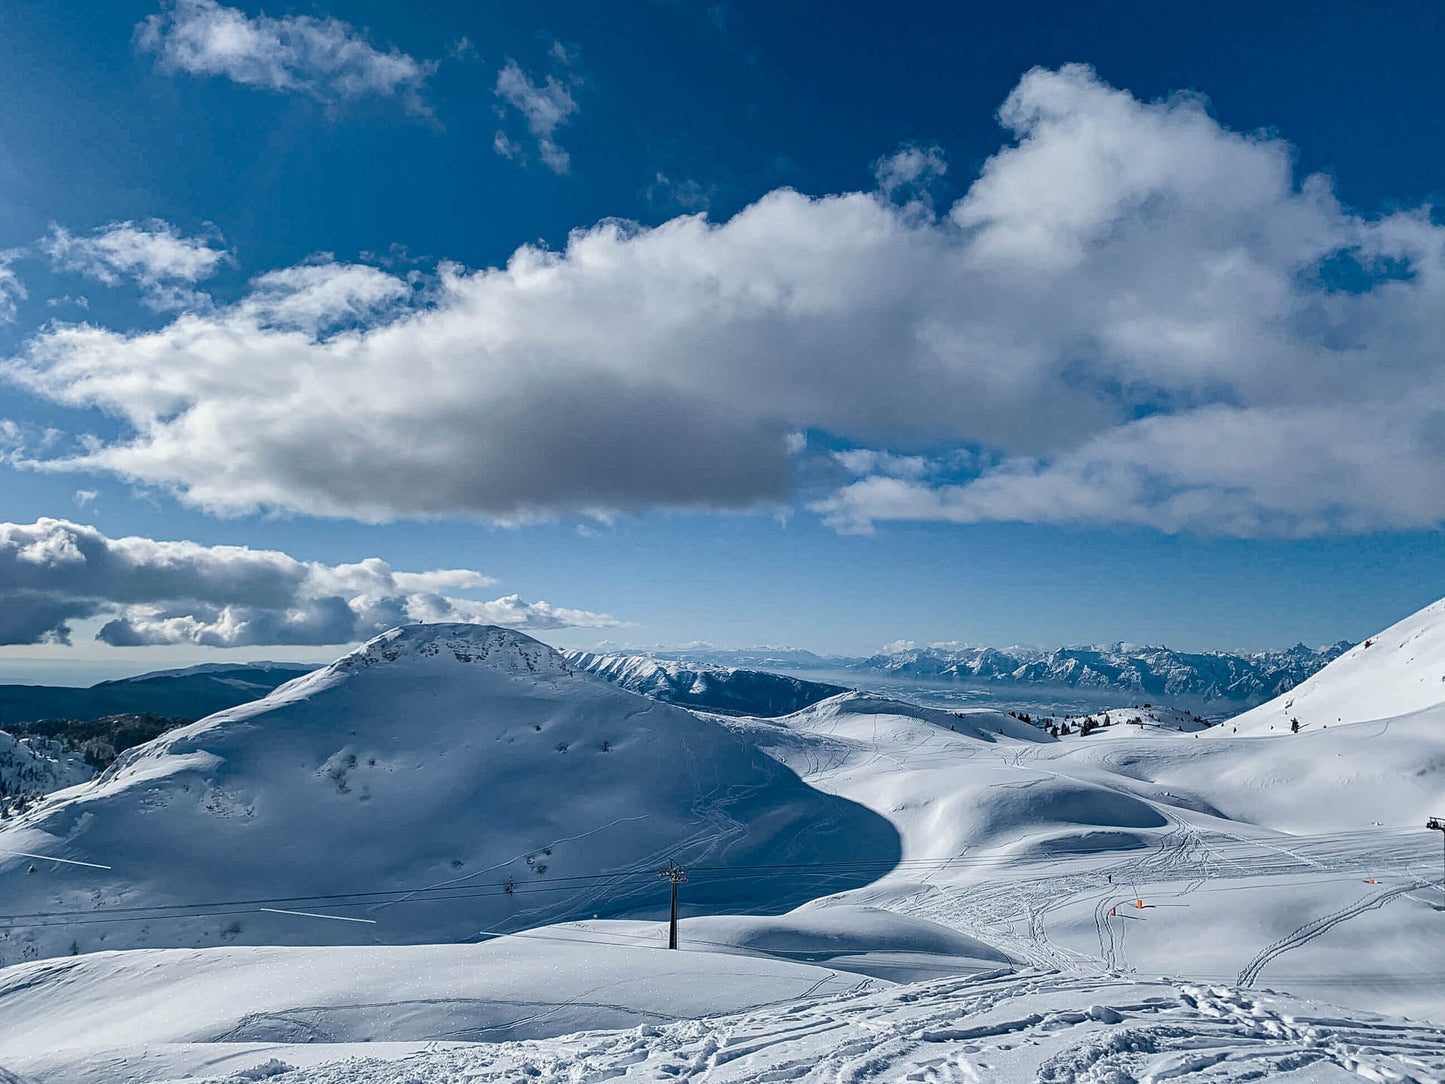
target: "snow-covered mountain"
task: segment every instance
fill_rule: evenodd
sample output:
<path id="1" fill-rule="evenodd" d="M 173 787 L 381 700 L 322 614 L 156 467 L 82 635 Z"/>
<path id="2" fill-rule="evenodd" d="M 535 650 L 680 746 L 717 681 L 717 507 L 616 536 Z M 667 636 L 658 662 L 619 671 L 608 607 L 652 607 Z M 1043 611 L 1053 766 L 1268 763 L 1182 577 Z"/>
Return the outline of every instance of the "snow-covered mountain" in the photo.
<path id="1" fill-rule="evenodd" d="M 742 668 L 773 672 L 814 671 L 841 668 L 859 660 L 851 657 L 838 655 L 823 656 L 805 649 L 790 647 L 766 646 L 751 648 L 720 648 L 709 646 L 692 646 L 688 647 L 651 649 L 631 652 L 659 659 L 728 668 Z"/>
<path id="2" fill-rule="evenodd" d="M 1097 710 L 1115 693 L 1125 703 L 1167 699 L 1201 705 L 1251 706 L 1293 688 L 1352 647 L 1349 641 L 1313 648 L 1300 644 L 1284 650 L 1249 652 L 1181 652 L 1165 647 L 1118 643 L 1100 646 L 1059 648 L 951 646 L 938 645 L 889 649 L 866 658 L 818 655 L 794 649 L 725 650 L 706 648 L 646 652 L 643 657 L 696 667 L 746 668 L 866 686 L 890 696 L 905 691 L 915 683 L 920 695 L 930 684 L 989 690 L 997 699 L 1015 689 L 1022 699 L 1067 689 L 1081 693 Z"/>
<path id="3" fill-rule="evenodd" d="M 1115 691 L 1137 697 L 1180 698 L 1256 703 L 1295 687 L 1350 648 L 1350 643 L 1342 642 L 1313 650 L 1301 644 L 1287 650 L 1237 654 L 1222 652 L 1186 653 L 1165 648 L 1120 644 L 1083 648 L 1054 649 L 966 647 L 928 647 L 884 652 L 852 664 L 851 669 L 895 676 L 1001 686 L 1026 686 Z"/>
<path id="4" fill-rule="evenodd" d="M 259 701 L 219 713 L 125 753 L 97 782 L 59 792 L 0 830 L 0 849 L 105 865 L 109 870 L 0 856 L 9 916 L 0 944 L 4 961 L 113 947 L 447 941 L 569 918 L 654 912 L 668 901 L 656 869 L 672 858 L 720 870 L 819 861 L 859 864 L 835 879 L 841 887 L 864 883 L 899 855 L 897 834 L 881 817 L 848 800 L 824 794 L 720 724 L 634 694 L 572 667 L 557 651 L 513 630 L 466 625 L 416 625 L 394 630 L 322 669 L 296 679 Z M 689 886 L 689 901 L 704 908 L 780 912 L 805 900 L 807 886 L 717 875 Z M 278 910 L 337 913 L 369 923 L 329 921 L 261 909 L 268 898 Z"/>
<path id="5" fill-rule="evenodd" d="M 1296 688 L 1229 721 L 1242 735 L 1290 731 L 1296 718 L 1303 730 L 1410 715 L 1445 705 L 1445 599 L 1441 599 L 1348 650 Z"/>
<path id="6" fill-rule="evenodd" d="M 568 662 L 582 670 L 600 675 L 623 688 L 667 703 L 731 714 L 771 717 L 789 714 L 847 690 L 840 686 L 750 669 L 693 664 L 641 655 L 614 655 L 575 651 L 567 653 Z"/>

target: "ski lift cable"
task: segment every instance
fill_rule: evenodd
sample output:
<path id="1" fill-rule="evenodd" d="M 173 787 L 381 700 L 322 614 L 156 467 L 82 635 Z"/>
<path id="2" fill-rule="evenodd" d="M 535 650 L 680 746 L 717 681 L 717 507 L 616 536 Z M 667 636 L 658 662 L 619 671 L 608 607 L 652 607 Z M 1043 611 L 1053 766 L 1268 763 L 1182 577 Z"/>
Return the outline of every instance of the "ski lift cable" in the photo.
<path id="1" fill-rule="evenodd" d="M 106 870 L 110 870 L 114 867 L 97 863 L 69 859 L 48 855 L 5 849 L 0 849 L 0 854 L 25 857 L 63 863 L 65 864 L 86 867 Z"/>

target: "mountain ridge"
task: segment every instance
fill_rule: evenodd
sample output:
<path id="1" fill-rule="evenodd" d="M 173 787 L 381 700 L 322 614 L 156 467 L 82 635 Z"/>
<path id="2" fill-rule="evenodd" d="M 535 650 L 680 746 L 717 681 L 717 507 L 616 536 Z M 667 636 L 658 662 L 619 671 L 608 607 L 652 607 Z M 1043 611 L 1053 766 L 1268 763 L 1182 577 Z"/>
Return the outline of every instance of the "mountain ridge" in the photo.
<path id="1" fill-rule="evenodd" d="M 600 654 L 574 650 L 565 656 L 575 667 L 603 677 L 624 688 L 666 703 L 728 714 L 774 717 L 787 715 L 845 691 L 848 687 L 743 667 L 724 667 L 637 655 Z"/>
<path id="2" fill-rule="evenodd" d="M 1057 688 L 1121 693 L 1134 697 L 1176 697 L 1246 708 L 1261 703 L 1300 684 L 1355 645 L 1346 640 L 1312 649 L 1301 643 L 1286 649 L 1249 652 L 1184 652 L 1166 647 L 1119 642 L 1085 647 L 1006 647 L 933 645 L 880 651 L 869 657 L 822 657 L 803 652 L 699 649 L 636 653 L 662 661 L 700 665 L 766 667 L 800 676 L 844 678 L 853 674 L 1003 690 Z"/>
<path id="3" fill-rule="evenodd" d="M 196 719 L 261 698 L 280 685 L 314 668 L 306 664 L 266 663 L 205 664 L 201 667 L 149 673 L 127 678 L 103 681 L 85 688 L 16 684 L 0 685 L 0 731 L 8 725 L 58 719 L 96 719 L 111 715 L 142 714 Z"/>

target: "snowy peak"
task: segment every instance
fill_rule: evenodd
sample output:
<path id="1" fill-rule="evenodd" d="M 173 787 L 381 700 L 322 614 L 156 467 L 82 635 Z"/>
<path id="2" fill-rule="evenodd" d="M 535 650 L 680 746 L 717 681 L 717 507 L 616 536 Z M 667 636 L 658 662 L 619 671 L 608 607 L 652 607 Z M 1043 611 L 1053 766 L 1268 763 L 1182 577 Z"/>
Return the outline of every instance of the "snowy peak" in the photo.
<path id="1" fill-rule="evenodd" d="M 343 672 L 391 664 L 461 664 L 505 674 L 528 675 L 540 678 L 571 676 L 574 672 L 560 653 L 548 645 L 515 630 L 497 626 L 460 623 L 403 625 L 383 633 L 331 665 L 328 670 Z"/>

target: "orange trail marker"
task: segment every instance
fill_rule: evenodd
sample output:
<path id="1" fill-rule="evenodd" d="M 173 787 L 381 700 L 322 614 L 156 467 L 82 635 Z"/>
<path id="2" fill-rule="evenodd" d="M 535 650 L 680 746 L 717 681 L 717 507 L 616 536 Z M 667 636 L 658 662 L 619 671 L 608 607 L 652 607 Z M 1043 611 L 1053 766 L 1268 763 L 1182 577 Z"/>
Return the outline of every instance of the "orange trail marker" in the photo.
<path id="1" fill-rule="evenodd" d="M 1136 899 L 1136 909 L 1142 909 L 1144 906 L 1141 899 Z"/>

